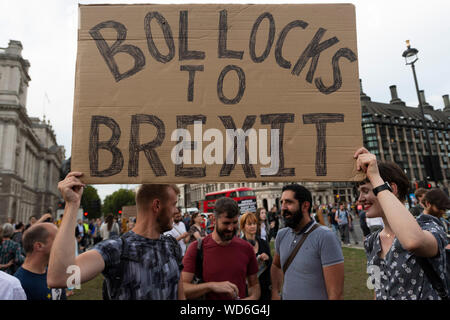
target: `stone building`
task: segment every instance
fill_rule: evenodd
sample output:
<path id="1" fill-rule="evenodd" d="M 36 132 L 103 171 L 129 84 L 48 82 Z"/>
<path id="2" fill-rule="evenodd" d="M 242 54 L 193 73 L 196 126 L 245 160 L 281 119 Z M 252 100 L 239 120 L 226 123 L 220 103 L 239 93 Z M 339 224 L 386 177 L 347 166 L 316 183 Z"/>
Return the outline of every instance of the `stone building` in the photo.
<path id="1" fill-rule="evenodd" d="M 426 171 L 424 157 L 427 153 L 428 140 L 423 126 L 421 113 L 419 107 L 408 107 L 398 96 L 397 89 L 394 84 L 390 89 L 392 98 L 389 104 L 372 101 L 361 89 L 362 124 L 364 144 L 369 151 L 373 153 L 381 160 L 393 161 L 403 169 L 414 186 L 420 182 L 427 181 L 436 186 Z M 435 109 L 426 100 L 424 91 L 420 91 L 421 100 L 424 106 L 424 111 L 432 155 L 438 156 L 442 179 L 438 180 L 439 187 L 448 188 L 450 179 L 450 170 L 449 166 L 450 152 L 449 140 L 450 128 L 450 104 L 448 95 L 443 96 L 444 109 Z"/>
<path id="2" fill-rule="evenodd" d="M 21 56 L 22 44 L 18 41 L 11 40 L 7 48 L 0 48 L 0 222 L 4 222 L 9 218 L 26 223 L 30 216 L 34 215 L 38 217 L 49 210 L 55 212 L 59 198 L 57 187 L 61 165 L 65 157 L 64 147 L 57 145 L 56 136 L 49 122 L 28 116 L 26 107 L 27 103 L 27 88 L 31 79 L 28 73 L 30 63 Z"/>

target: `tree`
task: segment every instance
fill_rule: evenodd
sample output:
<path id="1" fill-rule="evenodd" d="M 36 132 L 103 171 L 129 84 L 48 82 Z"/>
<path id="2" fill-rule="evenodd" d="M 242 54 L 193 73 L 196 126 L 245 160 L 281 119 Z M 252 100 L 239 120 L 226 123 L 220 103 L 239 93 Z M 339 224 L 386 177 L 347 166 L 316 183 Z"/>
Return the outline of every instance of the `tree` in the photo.
<path id="1" fill-rule="evenodd" d="M 83 193 L 81 201 L 81 207 L 83 208 L 84 212 L 88 212 L 87 218 L 90 219 L 97 218 L 101 217 L 101 201 L 97 191 L 93 186 L 87 185 L 83 192 Z"/>
<path id="2" fill-rule="evenodd" d="M 103 206 L 102 211 L 104 215 L 111 213 L 116 217 L 122 209 L 123 206 L 135 205 L 135 194 L 132 190 L 124 189 L 119 189 L 110 195 L 106 196 Z"/>

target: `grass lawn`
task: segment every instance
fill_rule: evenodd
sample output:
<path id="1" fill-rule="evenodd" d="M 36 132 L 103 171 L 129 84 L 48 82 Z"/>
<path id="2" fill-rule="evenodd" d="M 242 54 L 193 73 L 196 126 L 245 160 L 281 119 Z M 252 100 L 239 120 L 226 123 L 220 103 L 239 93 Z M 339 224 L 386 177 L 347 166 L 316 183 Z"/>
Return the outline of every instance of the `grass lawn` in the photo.
<path id="1" fill-rule="evenodd" d="M 368 276 L 366 272 L 366 258 L 364 250 L 343 247 L 343 251 L 345 262 L 345 272 L 344 295 L 344 300 L 372 300 L 374 296 L 373 291 L 366 288 L 366 283 Z M 75 294 L 68 298 L 70 300 L 102 300 L 102 288 L 103 276 L 100 275 L 89 282 L 82 284 L 80 290 L 74 290 Z"/>

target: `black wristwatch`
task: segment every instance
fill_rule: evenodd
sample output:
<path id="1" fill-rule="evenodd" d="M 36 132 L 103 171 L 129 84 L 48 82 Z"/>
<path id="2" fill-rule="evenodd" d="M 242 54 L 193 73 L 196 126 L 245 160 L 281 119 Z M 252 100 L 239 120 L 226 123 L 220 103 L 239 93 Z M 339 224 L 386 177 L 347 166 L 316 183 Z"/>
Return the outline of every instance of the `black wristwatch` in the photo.
<path id="1" fill-rule="evenodd" d="M 377 196 L 378 193 L 384 190 L 390 190 L 388 191 L 392 192 L 392 189 L 388 182 L 383 182 L 385 183 L 377 187 L 372 190 L 375 196 Z"/>

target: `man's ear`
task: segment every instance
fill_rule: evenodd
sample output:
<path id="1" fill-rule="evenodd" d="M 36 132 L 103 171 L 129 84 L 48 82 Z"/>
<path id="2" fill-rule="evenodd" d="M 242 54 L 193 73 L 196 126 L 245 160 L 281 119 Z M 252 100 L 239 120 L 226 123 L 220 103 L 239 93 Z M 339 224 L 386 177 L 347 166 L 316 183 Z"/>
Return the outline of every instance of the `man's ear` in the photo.
<path id="1" fill-rule="evenodd" d="M 152 202 L 152 208 L 154 212 L 159 213 L 159 211 L 161 207 L 161 203 L 159 199 L 154 199 Z"/>
<path id="2" fill-rule="evenodd" d="M 43 243 L 39 242 L 35 242 L 33 245 L 33 252 L 37 252 L 42 250 L 43 246 L 44 246 Z"/>
<path id="3" fill-rule="evenodd" d="M 302 204 L 302 205 L 301 209 L 302 213 L 306 213 L 309 214 L 309 209 L 311 205 L 311 203 L 307 201 L 304 201 Z"/>

